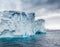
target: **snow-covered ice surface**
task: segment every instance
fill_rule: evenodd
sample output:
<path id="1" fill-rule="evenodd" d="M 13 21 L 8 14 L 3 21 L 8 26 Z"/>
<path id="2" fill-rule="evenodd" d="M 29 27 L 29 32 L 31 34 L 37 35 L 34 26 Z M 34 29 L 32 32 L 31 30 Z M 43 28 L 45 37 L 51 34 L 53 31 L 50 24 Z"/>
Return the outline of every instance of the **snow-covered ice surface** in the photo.
<path id="1" fill-rule="evenodd" d="M 0 12 L 0 37 L 11 37 L 20 36 L 24 37 L 22 36 L 26 37 L 25 36 L 35 35 L 36 32 L 45 32 L 44 23 L 45 25 L 45 20 L 41 19 L 35 21 L 35 13 L 28 13 L 16 11 L 2 11 L 4 12 Z"/>

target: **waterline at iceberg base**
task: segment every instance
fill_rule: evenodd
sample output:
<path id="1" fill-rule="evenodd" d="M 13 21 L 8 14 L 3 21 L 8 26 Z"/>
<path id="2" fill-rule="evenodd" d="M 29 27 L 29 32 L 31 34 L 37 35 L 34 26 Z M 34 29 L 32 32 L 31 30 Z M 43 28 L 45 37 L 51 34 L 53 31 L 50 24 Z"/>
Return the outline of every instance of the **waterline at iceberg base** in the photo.
<path id="1" fill-rule="evenodd" d="M 41 19 L 35 20 L 35 13 L 29 13 L 16 11 L 2 11 L 4 12 L 0 12 L 0 38 L 3 37 L 26 37 L 33 36 L 37 34 L 44 33 L 46 33 L 44 25 L 45 24 L 45 20 L 43 19 Z"/>

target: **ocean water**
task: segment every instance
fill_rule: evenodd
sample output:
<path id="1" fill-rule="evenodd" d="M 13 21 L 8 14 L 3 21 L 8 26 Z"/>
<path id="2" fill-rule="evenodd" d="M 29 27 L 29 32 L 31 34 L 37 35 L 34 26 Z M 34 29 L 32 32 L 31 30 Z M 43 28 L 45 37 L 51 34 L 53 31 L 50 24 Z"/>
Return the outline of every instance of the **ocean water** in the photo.
<path id="1" fill-rule="evenodd" d="M 35 37 L 32 36 L 27 38 L 28 37 L 22 38 L 17 37 L 15 38 L 0 38 L 0 47 L 60 47 L 60 30 L 47 30 L 46 34 L 41 34 L 33 36 Z"/>

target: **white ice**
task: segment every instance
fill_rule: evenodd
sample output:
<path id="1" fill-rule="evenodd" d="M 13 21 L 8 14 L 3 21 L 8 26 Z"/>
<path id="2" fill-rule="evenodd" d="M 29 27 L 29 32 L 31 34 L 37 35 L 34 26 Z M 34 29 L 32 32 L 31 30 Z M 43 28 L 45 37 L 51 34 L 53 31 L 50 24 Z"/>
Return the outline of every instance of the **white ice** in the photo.
<path id="1" fill-rule="evenodd" d="M 35 21 L 35 13 L 27 13 L 23 12 L 9 11 L 2 11 L 4 12 L 0 12 L 0 36 L 3 37 L 8 37 L 15 36 L 13 37 L 18 36 L 27 36 L 34 35 L 36 31 L 37 33 L 38 29 L 39 31 L 44 32 L 44 28 L 45 30 L 44 25 L 45 21 L 42 19 Z"/>

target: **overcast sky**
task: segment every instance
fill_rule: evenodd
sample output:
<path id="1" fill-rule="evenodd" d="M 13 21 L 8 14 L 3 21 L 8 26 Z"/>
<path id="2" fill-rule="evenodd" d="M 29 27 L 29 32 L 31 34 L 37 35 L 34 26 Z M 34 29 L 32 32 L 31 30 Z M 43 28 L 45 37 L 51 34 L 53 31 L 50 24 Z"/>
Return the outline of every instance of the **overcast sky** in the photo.
<path id="1" fill-rule="evenodd" d="M 35 17 L 36 15 L 36 19 L 42 19 L 40 18 L 45 19 L 46 23 L 45 22 L 45 27 L 49 29 L 60 29 L 60 0 L 0 0 L 0 11 L 9 10 L 13 10 L 24 11 L 31 12 L 35 12 L 36 13 Z"/>

